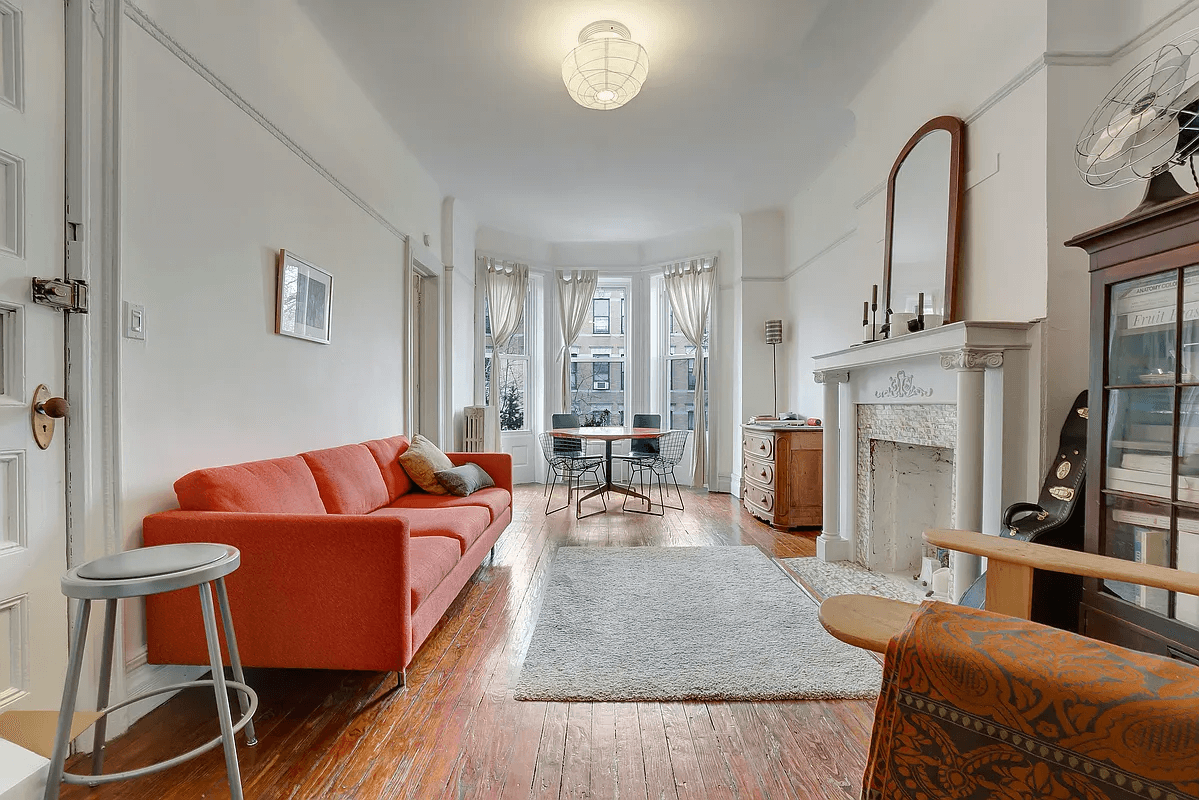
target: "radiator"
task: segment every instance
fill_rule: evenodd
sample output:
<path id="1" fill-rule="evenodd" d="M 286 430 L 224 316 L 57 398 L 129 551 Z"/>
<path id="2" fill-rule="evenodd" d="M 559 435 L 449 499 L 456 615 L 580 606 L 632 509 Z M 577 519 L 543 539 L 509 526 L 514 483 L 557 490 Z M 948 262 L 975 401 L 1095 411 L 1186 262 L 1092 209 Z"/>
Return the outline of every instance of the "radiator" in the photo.
<path id="1" fill-rule="evenodd" d="M 486 406 L 466 406 L 464 410 L 464 452 L 484 452 L 486 447 Z"/>

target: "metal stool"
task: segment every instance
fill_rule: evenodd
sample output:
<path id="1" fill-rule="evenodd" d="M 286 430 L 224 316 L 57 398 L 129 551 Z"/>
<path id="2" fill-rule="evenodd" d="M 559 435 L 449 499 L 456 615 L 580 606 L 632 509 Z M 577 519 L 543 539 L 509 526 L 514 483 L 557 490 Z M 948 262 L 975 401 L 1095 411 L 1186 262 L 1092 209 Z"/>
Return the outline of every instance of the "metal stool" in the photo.
<path id="1" fill-rule="evenodd" d="M 258 706 L 257 694 L 245 682 L 235 638 L 224 578 L 241 564 L 238 549 L 222 544 L 177 544 L 136 549 L 93 561 L 68 571 L 60 581 L 65 596 L 78 599 L 70 650 L 69 665 L 45 794 L 46 800 L 57 800 L 62 782 L 92 786 L 149 775 L 172 767 L 210 750 L 223 742 L 231 797 L 239 800 L 243 797 L 234 735 L 245 727 L 248 746 L 256 744 L 252 717 Z M 155 689 L 106 708 L 110 688 L 117 605 L 119 599 L 167 592 L 198 585 L 213 679 L 176 684 Z M 198 686 L 213 686 L 222 735 L 190 751 L 157 764 L 117 773 L 102 775 L 106 721 L 109 714 L 148 697 Z M 75 709 L 92 600 L 106 600 L 103 646 L 97 708 L 103 714 L 96 724 L 92 776 L 64 772 L 70 737 L 70 725 Z M 211 587 L 215 582 L 227 647 L 235 681 L 225 680 Z M 235 724 L 232 720 L 227 688 L 236 689 L 242 716 Z"/>

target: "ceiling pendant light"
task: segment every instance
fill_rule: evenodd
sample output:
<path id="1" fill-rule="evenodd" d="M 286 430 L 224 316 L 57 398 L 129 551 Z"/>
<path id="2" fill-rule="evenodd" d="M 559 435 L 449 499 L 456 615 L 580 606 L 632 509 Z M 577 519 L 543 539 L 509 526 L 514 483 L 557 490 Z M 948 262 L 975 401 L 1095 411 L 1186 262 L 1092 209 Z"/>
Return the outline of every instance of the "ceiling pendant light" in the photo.
<path id="1" fill-rule="evenodd" d="M 584 108 L 607 110 L 620 107 L 637 95 L 645 81 L 648 73 L 648 58 L 645 48 L 631 40 L 628 27 L 613 21 L 599 21 L 586 26 L 579 35 L 579 46 L 569 53 L 563 63 L 563 79 L 570 96 Z"/>

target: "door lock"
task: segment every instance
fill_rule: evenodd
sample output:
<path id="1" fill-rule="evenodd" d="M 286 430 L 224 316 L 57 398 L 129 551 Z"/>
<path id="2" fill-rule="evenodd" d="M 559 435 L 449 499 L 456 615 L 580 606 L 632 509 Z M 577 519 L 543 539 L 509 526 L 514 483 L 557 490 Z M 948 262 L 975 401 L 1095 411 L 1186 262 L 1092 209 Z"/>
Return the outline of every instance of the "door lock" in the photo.
<path id="1" fill-rule="evenodd" d="M 46 385 L 41 384 L 35 390 L 31 407 L 31 421 L 34 438 L 40 449 L 48 449 L 53 437 L 55 428 L 55 420 L 65 418 L 69 412 L 69 405 L 67 399 L 53 396 Z"/>

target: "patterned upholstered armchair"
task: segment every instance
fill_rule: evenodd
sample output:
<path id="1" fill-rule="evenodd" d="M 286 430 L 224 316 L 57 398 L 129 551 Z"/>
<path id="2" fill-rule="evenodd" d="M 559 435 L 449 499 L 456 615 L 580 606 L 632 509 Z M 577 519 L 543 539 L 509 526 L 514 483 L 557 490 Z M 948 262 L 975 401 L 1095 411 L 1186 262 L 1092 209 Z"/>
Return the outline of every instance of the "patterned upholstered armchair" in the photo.
<path id="1" fill-rule="evenodd" d="M 820 608 L 820 621 L 836 638 L 886 655 L 862 795 L 868 800 L 948 796 L 962 800 L 1039 797 L 1132 800 L 1199 797 L 1199 668 L 1178 660 L 1136 652 L 1029 621 L 1034 569 L 1112 579 L 1199 596 L 1199 574 L 964 531 L 926 531 L 927 543 L 989 558 L 986 611 L 931 601 L 918 606 L 882 598 L 853 595 L 828 598 Z"/>

